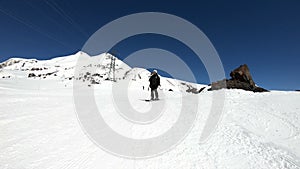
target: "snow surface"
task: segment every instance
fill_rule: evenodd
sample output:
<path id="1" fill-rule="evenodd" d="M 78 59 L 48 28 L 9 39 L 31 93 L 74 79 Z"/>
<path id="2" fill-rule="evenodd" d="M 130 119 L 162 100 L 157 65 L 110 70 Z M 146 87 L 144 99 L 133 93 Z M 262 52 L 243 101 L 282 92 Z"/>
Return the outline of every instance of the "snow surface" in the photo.
<path id="1" fill-rule="evenodd" d="M 103 150 L 93 143 L 85 133 L 77 117 L 73 97 L 73 83 L 76 79 L 86 85 L 91 85 L 89 82 L 80 80 L 74 73 L 76 61 L 79 57 L 91 58 L 86 54 L 80 52 L 74 55 L 57 58 L 51 60 L 43 61 L 13 58 L 0 69 L 0 168 L 7 169 L 113 169 L 121 168 L 128 169 L 136 168 L 145 169 L 167 169 L 171 168 L 180 169 L 272 169 L 292 169 L 300 168 L 300 92 L 272 91 L 268 93 L 255 93 L 238 90 L 223 90 L 210 92 L 206 90 L 198 94 L 193 94 L 185 91 L 190 87 L 198 89 L 205 86 L 162 77 L 162 86 L 159 90 L 162 99 L 166 101 L 165 111 L 155 123 L 147 125 L 133 125 L 126 121 L 116 112 L 112 98 L 111 86 L 116 83 L 121 84 L 122 80 L 126 79 L 130 81 L 128 89 L 128 97 L 132 107 L 142 112 L 147 112 L 152 106 L 156 106 L 157 102 L 145 102 L 141 100 L 149 98 L 148 83 L 149 72 L 141 68 L 131 68 L 117 59 L 117 63 L 121 68 L 117 73 L 118 81 L 114 82 L 105 80 L 108 73 L 109 56 L 103 54 L 94 58 L 106 58 L 105 62 L 98 66 L 97 73 L 102 74 L 103 78 L 93 79 L 100 83 L 89 86 L 94 88 L 98 108 L 104 110 L 102 115 L 109 126 L 122 135 L 135 138 L 148 138 L 162 134 L 172 126 L 180 113 L 180 100 L 185 97 L 198 97 L 199 101 L 198 116 L 191 131 L 181 143 L 166 153 L 147 159 L 130 159 L 113 155 Z M 223 92 L 226 94 L 222 118 L 216 130 L 204 143 L 200 143 L 200 137 L 212 103 L 213 95 Z M 42 74 L 41 77 L 29 78 L 28 73 Z M 83 67 L 80 73 L 89 71 L 88 67 Z M 32 68 L 44 68 L 38 71 L 31 71 Z M 8 63 L 16 60 L 20 62 L 9 65 Z M 53 72 L 57 73 L 48 76 L 44 75 Z M 121 100 L 127 96 L 120 95 Z M 85 73 L 80 76 L 84 77 Z"/>

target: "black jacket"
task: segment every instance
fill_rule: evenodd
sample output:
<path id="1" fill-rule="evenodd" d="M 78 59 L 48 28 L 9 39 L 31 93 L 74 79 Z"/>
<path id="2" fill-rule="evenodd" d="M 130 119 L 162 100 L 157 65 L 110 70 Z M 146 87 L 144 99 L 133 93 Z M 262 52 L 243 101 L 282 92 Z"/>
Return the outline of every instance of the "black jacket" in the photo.
<path id="1" fill-rule="evenodd" d="M 160 84 L 160 76 L 159 78 L 158 74 L 154 74 L 150 76 L 152 77 L 149 78 L 150 85 L 150 87 L 153 91 L 153 89 L 157 89 Z"/>

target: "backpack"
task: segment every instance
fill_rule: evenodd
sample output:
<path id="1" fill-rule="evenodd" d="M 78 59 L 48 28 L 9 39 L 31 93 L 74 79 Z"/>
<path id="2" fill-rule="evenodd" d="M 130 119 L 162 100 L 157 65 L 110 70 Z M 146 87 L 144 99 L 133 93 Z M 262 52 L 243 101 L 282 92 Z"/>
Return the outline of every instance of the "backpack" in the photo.
<path id="1" fill-rule="evenodd" d="M 158 75 L 152 75 L 149 80 L 150 82 L 150 88 L 157 88 L 159 84 L 159 79 Z"/>

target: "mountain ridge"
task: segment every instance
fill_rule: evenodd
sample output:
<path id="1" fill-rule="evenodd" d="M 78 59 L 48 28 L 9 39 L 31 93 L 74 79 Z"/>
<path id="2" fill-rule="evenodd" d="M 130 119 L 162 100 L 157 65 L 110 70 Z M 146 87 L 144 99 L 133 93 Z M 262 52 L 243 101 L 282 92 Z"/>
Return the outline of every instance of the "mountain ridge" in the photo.
<path id="1" fill-rule="evenodd" d="M 64 86 L 72 86 L 73 80 L 82 82 L 91 87 L 93 85 L 98 85 L 112 79 L 113 73 L 113 69 L 111 65 L 112 58 L 115 58 L 115 81 L 129 80 L 139 84 L 140 87 L 148 90 L 148 79 L 150 75 L 149 71 L 143 68 L 136 67 L 132 68 L 116 57 L 109 53 L 103 53 L 95 56 L 91 56 L 84 52 L 80 51 L 71 55 L 62 56 L 46 60 L 15 58 L 11 58 L 4 62 L 0 63 L 0 78 L 8 80 L 9 79 L 38 80 L 45 80 L 58 81 L 64 84 Z M 162 84 L 161 89 L 171 91 L 179 91 L 187 93 L 198 93 L 204 89 L 207 85 L 197 84 L 175 79 L 164 77 L 162 77 Z"/>

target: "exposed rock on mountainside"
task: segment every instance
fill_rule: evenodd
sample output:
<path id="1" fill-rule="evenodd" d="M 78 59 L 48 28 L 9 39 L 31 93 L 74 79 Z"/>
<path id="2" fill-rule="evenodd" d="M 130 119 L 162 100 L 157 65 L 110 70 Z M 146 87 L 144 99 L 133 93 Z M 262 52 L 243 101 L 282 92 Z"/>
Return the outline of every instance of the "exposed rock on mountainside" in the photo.
<path id="1" fill-rule="evenodd" d="M 252 78 L 251 74 L 247 65 L 245 64 L 243 65 L 242 65 L 230 73 L 231 79 L 225 79 L 220 81 L 214 82 L 211 84 L 211 88 L 208 90 L 217 90 L 225 88 L 230 89 L 242 89 L 247 91 L 260 92 L 265 92 L 269 91 L 265 89 L 257 86 Z"/>
<path id="2" fill-rule="evenodd" d="M 0 64 L 0 69 L 6 67 L 6 66 L 10 66 L 16 63 L 17 63 L 21 62 L 19 60 L 9 59 L 9 60 Z"/>
<path id="3" fill-rule="evenodd" d="M 243 65 L 242 65 L 238 68 L 234 70 L 230 73 L 230 75 L 232 79 L 233 80 L 237 80 L 241 82 L 245 82 L 249 84 L 251 88 L 252 87 L 256 86 L 255 85 L 255 84 L 250 73 L 248 66 L 245 64 Z"/>

